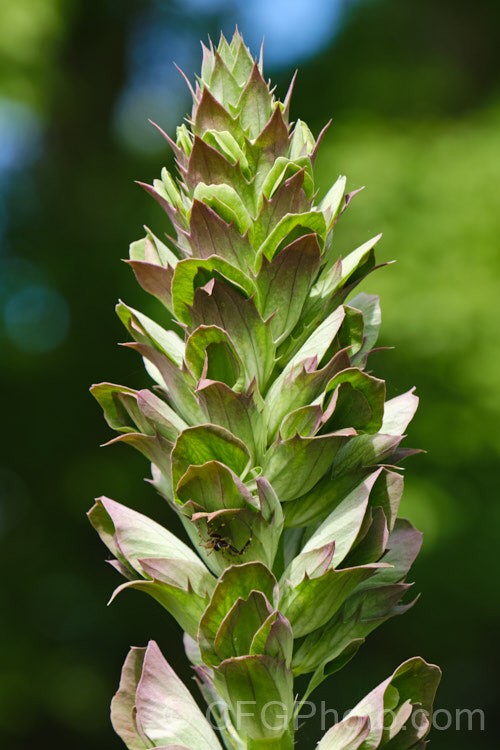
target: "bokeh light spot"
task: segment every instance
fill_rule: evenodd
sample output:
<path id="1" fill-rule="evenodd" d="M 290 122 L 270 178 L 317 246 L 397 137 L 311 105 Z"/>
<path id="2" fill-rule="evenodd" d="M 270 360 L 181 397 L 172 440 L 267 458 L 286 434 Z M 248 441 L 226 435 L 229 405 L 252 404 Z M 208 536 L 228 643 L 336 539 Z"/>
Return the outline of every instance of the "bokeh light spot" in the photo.
<path id="1" fill-rule="evenodd" d="M 406 484 L 398 515 L 402 518 L 408 518 L 424 535 L 423 555 L 429 553 L 434 547 L 448 538 L 453 537 L 459 534 L 462 520 L 456 513 L 456 500 L 436 484 L 425 479 L 413 476 Z"/>
<path id="2" fill-rule="evenodd" d="M 345 4 L 340 0 L 275 0 L 271 2 L 267 0 L 212 0 L 208 2 L 201 0 L 184 0 L 183 5 L 189 6 L 193 12 L 209 14 L 220 13 L 224 33 L 230 40 L 236 22 L 245 39 L 254 54 L 258 53 L 263 37 L 265 41 L 265 64 L 275 69 L 295 64 L 315 54 L 331 40 L 337 31 L 342 13 L 345 9 Z"/>
<path id="3" fill-rule="evenodd" d="M 178 81 L 173 81 L 171 85 L 159 86 L 147 85 L 141 86 L 137 85 L 126 90 L 120 98 L 115 109 L 114 128 L 122 144 L 129 150 L 145 154 L 155 153 L 165 149 L 166 145 L 163 138 L 149 121 L 155 122 L 168 132 L 173 133 L 183 111 L 187 111 L 189 107 L 189 94 L 183 81 L 181 86 Z"/>
<path id="4" fill-rule="evenodd" d="M 337 23 L 342 11 L 343 3 L 338 0 L 281 0 L 277 2 L 269 2 L 269 0 L 255 0 L 251 3 L 240 2 L 243 19 L 242 30 L 252 47 L 258 46 L 264 37 L 264 58 L 267 65 L 276 68 L 298 63 L 316 53 L 332 39 L 337 28 Z"/>
<path id="5" fill-rule="evenodd" d="M 0 177 L 6 172 L 23 168 L 33 160 L 39 152 L 41 141 L 41 129 L 39 121 L 33 110 L 20 102 L 0 97 Z"/>
<path id="6" fill-rule="evenodd" d="M 24 288 L 11 296 L 6 303 L 4 313 L 4 321 L 6 333 L 16 346 L 26 352 L 36 354 L 46 353 L 55 349 L 63 342 L 68 332 L 70 319 L 69 309 L 66 301 L 59 292 L 46 285 L 32 285 Z"/>

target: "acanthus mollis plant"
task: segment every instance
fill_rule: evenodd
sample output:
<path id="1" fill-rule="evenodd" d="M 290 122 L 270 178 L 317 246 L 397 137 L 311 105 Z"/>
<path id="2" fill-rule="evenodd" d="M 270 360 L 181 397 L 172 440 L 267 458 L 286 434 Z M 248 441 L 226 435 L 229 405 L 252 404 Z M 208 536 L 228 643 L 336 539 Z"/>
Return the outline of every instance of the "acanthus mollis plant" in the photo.
<path id="1" fill-rule="evenodd" d="M 217 49 L 203 47 L 202 72 L 194 90 L 192 117 L 178 129 L 175 142 L 165 135 L 176 156 L 178 179 L 163 170 L 160 180 L 144 186 L 164 208 L 176 236 L 160 239 L 152 233 L 131 245 L 129 261 L 141 286 L 161 301 L 167 311 L 161 324 L 121 302 L 117 309 L 154 384 L 143 391 L 103 382 L 92 389 L 117 437 L 112 442 L 126 442 L 141 451 L 152 464 L 152 484 L 184 525 L 191 547 L 154 521 L 105 497 L 98 500 L 88 516 L 114 557 L 113 564 L 126 580 L 116 591 L 131 588 L 148 592 L 175 618 L 185 632 L 184 645 L 209 710 L 204 715 L 154 643 L 130 651 L 112 707 L 112 725 L 130 750 L 155 747 L 197 750 L 204 748 L 292 749 L 300 706 L 326 677 L 345 666 L 375 627 L 408 609 L 406 577 L 421 545 L 421 536 L 408 521 L 396 517 L 404 483 L 397 464 L 411 452 L 399 446 L 418 403 L 413 391 L 386 401 L 385 383 L 366 371 L 367 359 L 375 344 L 380 323 L 378 298 L 352 291 L 375 266 L 375 237 L 341 260 L 333 242 L 335 224 L 352 199 L 341 176 L 318 205 L 313 170 L 319 144 L 303 121 L 289 122 L 290 90 L 283 103 L 277 100 L 262 74 L 262 61 L 254 60 L 237 31 L 230 44 L 222 37 Z M 416 657 L 406 662 L 327 732 L 319 744 L 320 750 L 406 750 L 424 747 L 440 670 Z M 293 679 L 307 675 L 305 693 L 297 698 Z"/>

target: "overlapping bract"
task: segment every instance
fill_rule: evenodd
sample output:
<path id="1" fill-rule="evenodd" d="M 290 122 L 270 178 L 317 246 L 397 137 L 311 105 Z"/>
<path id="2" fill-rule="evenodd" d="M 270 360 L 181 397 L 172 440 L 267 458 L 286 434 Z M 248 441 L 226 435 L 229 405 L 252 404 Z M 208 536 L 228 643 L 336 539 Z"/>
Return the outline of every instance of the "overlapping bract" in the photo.
<path id="1" fill-rule="evenodd" d="M 349 714 L 347 718 L 332 727 L 318 744 L 318 750 L 365 750 L 385 747 L 392 750 L 422 750 L 427 743 L 423 739 L 428 733 L 432 717 L 432 705 L 440 677 L 440 670 L 419 658 L 413 658 L 404 663 L 386 680 L 378 686 L 357 705 Z"/>
<path id="2" fill-rule="evenodd" d="M 320 204 L 315 206 L 314 163 L 319 145 L 303 122 L 289 123 L 290 90 L 281 104 L 262 75 L 262 62 L 254 61 L 237 32 L 230 45 L 223 37 L 217 50 L 204 48 L 202 72 L 194 90 L 191 119 L 178 129 L 176 142 L 165 135 L 175 153 L 179 180 L 163 170 L 161 179 L 145 187 L 163 207 L 176 233 L 162 241 L 151 232 L 131 246 L 129 261 L 141 286 L 163 303 L 171 320 L 168 329 L 123 303 L 116 308 L 155 384 L 151 391 L 104 383 L 92 389 L 119 441 L 131 444 L 151 461 L 154 486 L 181 519 L 197 553 L 147 518 L 103 497 L 90 512 L 90 520 L 116 558 L 115 567 L 130 580 L 120 587 L 147 591 L 172 613 L 200 651 L 190 649 L 206 699 L 217 695 L 226 708 L 218 721 L 227 747 L 251 747 L 254 742 L 282 739 L 283 749 L 293 744 L 293 676 L 312 673 L 307 694 L 353 656 L 369 632 L 410 605 L 399 603 L 409 587 L 404 580 L 420 546 L 420 535 L 408 522 L 396 519 L 403 481 L 394 466 L 409 453 L 398 446 L 418 403 L 412 391 L 386 402 L 385 383 L 364 370 L 376 341 L 381 317 L 377 298 L 361 293 L 346 302 L 353 289 L 375 267 L 374 238 L 343 259 L 337 258 L 333 238 L 335 223 L 351 199 L 340 176 Z M 287 719 L 264 727 L 260 708 L 271 701 Z M 255 714 L 239 722 L 238 704 L 258 694 Z"/>

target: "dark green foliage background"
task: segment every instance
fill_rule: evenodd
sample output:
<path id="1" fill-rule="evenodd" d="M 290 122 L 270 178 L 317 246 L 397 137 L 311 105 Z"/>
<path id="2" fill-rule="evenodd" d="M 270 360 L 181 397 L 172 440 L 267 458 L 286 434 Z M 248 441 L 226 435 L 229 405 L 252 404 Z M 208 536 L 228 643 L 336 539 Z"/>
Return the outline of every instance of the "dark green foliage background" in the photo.
<path id="1" fill-rule="evenodd" d="M 424 532 L 424 548 L 411 576 L 423 597 L 406 617 L 393 620 L 372 636 L 352 664 L 318 691 L 318 699 L 340 711 L 348 708 L 406 658 L 418 654 L 444 668 L 436 708 L 485 710 L 487 730 L 459 731 L 434 732 L 432 745 L 443 750 L 491 747 L 497 682 L 492 655 L 498 633 L 500 394 L 500 251 L 500 60 L 498 55 L 499 7 L 495 1 L 433 0 L 347 2 L 342 30 L 321 55 L 301 65 L 292 111 L 317 132 L 330 116 L 335 117 L 318 159 L 318 179 L 324 190 L 342 172 L 351 188 L 367 185 L 338 226 L 337 247 L 342 254 L 383 230 L 378 259 L 399 261 L 368 278 L 362 290 L 382 295 L 383 345 L 397 347 L 372 356 L 374 374 L 387 379 L 389 397 L 416 385 L 422 402 L 407 442 L 429 452 L 407 462 L 407 487 L 401 510 Z M 4 435 L 0 464 L 0 545 L 3 558 L 3 613 L 0 619 L 0 736 L 6 747 L 120 748 L 108 721 L 108 707 L 128 647 L 156 638 L 176 670 L 188 679 L 178 629 L 151 599 L 130 591 L 106 610 L 105 602 L 119 579 L 104 562 L 105 550 L 83 516 L 96 494 L 104 493 L 173 527 L 173 517 L 141 478 L 149 471 L 144 460 L 126 447 L 98 448 L 111 435 L 87 389 L 92 382 L 108 380 L 138 387 L 147 382 L 139 361 L 114 343 L 125 338 L 112 307 L 119 295 L 130 304 L 161 315 L 120 260 L 146 223 L 159 235 L 166 225 L 161 211 L 132 181 L 150 181 L 171 158 L 159 139 L 156 153 L 142 154 L 127 148 L 111 127 L 113 107 L 126 81 L 129 37 L 145 10 L 154 9 L 149 0 L 6 2 L 0 5 L 0 95 L 22 98 L 36 108 L 46 125 L 45 149 L 35 164 L 6 185 L 9 255 L 36 262 L 70 303 L 71 329 L 63 345 L 48 354 L 28 354 L 15 346 L 0 325 Z M 173 29 L 204 39 L 222 26 L 228 34 L 238 17 L 186 17 L 180 4 L 164 2 Z M 300 748 L 312 748 L 319 735 L 319 723 L 310 721 L 299 735 Z M 283 96 L 291 72 L 267 70 Z M 30 24 L 19 24 L 13 5 L 29 7 Z"/>

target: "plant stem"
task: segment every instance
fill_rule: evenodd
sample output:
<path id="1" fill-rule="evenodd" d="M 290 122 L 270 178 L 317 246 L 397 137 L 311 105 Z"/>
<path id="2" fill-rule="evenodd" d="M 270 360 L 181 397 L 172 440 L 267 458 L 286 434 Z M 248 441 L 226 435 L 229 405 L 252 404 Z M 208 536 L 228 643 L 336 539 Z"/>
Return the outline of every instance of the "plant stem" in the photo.
<path id="1" fill-rule="evenodd" d="M 247 744 L 247 750 L 293 750 L 294 746 L 294 733 L 293 729 L 289 729 L 286 733 L 279 738 L 263 740 L 256 740 L 248 739 Z"/>

